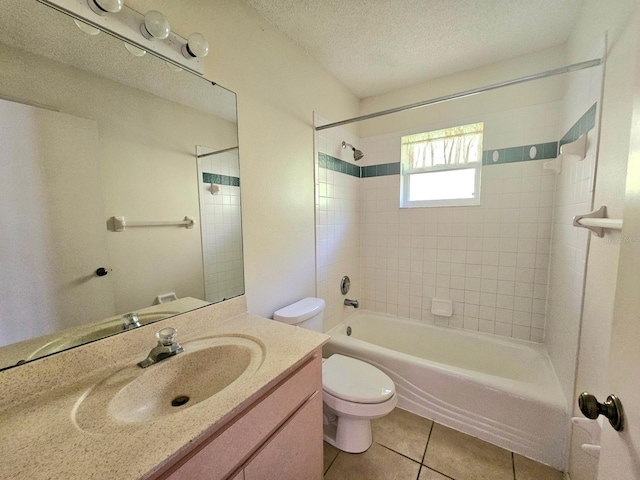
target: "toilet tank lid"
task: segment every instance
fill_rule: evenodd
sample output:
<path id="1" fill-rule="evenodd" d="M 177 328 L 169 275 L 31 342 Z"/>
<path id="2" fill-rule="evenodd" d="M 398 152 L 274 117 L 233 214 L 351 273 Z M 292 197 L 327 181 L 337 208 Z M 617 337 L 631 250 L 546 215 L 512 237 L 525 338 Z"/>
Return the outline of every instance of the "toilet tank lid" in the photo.
<path id="1" fill-rule="evenodd" d="M 274 320 L 290 324 L 296 324 L 308 319 L 322 312 L 325 307 L 325 302 L 323 299 L 312 297 L 308 297 L 276 311 L 273 316 Z"/>

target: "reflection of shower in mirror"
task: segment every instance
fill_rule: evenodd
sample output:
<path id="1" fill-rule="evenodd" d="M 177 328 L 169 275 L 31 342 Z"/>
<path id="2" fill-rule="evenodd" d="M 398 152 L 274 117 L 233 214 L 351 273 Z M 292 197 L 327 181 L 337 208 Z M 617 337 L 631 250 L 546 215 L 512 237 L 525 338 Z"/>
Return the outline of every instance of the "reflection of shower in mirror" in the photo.
<path id="1" fill-rule="evenodd" d="M 242 234 L 240 208 L 240 185 L 238 155 L 237 147 L 218 150 L 209 147 L 197 146 L 196 151 L 200 196 L 200 206 L 203 253 L 205 301 L 216 302 L 243 294 Z"/>

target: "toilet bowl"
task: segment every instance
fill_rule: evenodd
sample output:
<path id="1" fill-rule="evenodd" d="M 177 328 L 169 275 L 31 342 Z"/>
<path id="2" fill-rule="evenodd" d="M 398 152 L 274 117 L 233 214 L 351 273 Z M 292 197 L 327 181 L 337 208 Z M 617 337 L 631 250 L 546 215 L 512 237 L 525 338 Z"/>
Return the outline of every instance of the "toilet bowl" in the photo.
<path id="1" fill-rule="evenodd" d="M 335 353 L 323 362 L 324 440 L 343 451 L 351 453 L 360 453 L 365 451 L 372 445 L 371 420 L 384 416 L 391 412 L 397 404 L 397 397 L 394 383 L 388 376 L 378 369 L 362 361 Z"/>
<path id="2" fill-rule="evenodd" d="M 394 409 L 397 403 L 397 397 L 394 383 L 384 372 L 365 362 L 339 354 L 335 354 L 322 361 L 323 379 L 324 440 L 339 449 L 351 453 L 360 453 L 365 451 L 372 445 L 371 420 L 386 415 Z M 275 312 L 273 318 L 278 321 L 320 332 L 322 331 L 323 312 L 325 304 L 323 299 L 308 297 Z"/>

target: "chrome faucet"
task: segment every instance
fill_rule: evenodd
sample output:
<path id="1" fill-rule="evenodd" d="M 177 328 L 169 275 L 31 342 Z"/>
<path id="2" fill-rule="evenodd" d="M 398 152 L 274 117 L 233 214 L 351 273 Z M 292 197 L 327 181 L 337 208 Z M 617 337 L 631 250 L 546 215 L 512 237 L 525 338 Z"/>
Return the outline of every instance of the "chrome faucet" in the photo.
<path id="1" fill-rule="evenodd" d="M 344 305 L 347 306 L 351 306 L 357 309 L 358 307 L 359 309 L 359 304 L 358 300 L 354 300 L 346 299 L 344 301 Z"/>
<path id="2" fill-rule="evenodd" d="M 139 317 L 137 312 L 132 312 L 123 315 L 122 319 L 123 323 L 122 326 L 122 330 L 125 331 L 133 329 L 141 326 L 139 321 Z"/>
<path id="3" fill-rule="evenodd" d="M 184 351 L 183 347 L 174 340 L 177 333 L 177 329 L 170 327 L 166 327 L 156 333 L 156 337 L 158 338 L 158 344 L 150 352 L 147 358 L 137 364 L 142 368 L 144 368 L 161 361 Z"/>

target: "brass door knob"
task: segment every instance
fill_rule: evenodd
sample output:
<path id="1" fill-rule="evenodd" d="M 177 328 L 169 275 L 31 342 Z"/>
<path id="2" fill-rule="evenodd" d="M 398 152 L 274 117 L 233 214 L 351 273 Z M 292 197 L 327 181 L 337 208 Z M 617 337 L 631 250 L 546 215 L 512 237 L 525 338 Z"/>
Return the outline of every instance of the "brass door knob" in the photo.
<path id="1" fill-rule="evenodd" d="M 623 430 L 624 424 L 623 418 L 624 418 L 622 405 L 619 399 L 614 395 L 609 395 L 604 403 L 599 403 L 594 395 L 584 392 L 579 395 L 578 400 L 579 407 L 584 416 L 591 419 L 596 419 L 599 415 L 603 415 L 607 418 L 612 427 L 617 431 Z"/>

